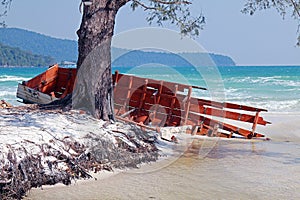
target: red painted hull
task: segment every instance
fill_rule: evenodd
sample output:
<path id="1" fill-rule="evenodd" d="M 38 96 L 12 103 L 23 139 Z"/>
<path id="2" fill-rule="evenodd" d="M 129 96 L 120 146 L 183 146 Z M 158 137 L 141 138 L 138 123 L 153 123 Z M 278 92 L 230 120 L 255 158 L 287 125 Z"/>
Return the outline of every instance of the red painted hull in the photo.
<path id="1" fill-rule="evenodd" d="M 203 135 L 209 135 L 215 128 L 218 132 L 216 135 L 224 137 L 231 137 L 235 134 L 245 138 L 260 137 L 264 137 L 264 135 L 256 132 L 255 131 L 257 125 L 265 125 L 270 123 L 259 116 L 259 113 L 268 110 L 225 102 L 219 102 L 191 97 L 192 89 L 206 89 L 201 87 L 144 78 L 116 73 L 113 75 L 114 93 L 114 101 L 115 113 L 119 119 L 124 119 L 147 126 L 157 127 L 166 126 L 176 126 L 191 125 L 194 129 L 193 133 Z M 19 97 L 26 102 L 43 104 L 43 102 L 39 102 L 39 98 L 29 98 L 27 94 L 21 94 L 29 88 L 31 94 L 35 92 L 39 94 L 49 96 L 47 103 L 53 99 L 57 99 L 62 98 L 71 93 L 72 93 L 74 84 L 76 80 L 76 69 L 62 68 L 58 67 L 58 65 L 54 65 L 45 72 L 20 85 L 20 92 L 18 88 Z M 250 130 L 227 123 L 223 123 L 224 120 L 238 121 L 247 124 L 252 124 L 252 129 Z"/>

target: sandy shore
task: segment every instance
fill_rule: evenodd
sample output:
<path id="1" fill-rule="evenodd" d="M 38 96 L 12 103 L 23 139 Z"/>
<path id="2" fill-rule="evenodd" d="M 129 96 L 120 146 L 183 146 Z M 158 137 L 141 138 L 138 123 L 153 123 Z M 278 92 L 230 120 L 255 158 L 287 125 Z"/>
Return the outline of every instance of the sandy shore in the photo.
<path id="1" fill-rule="evenodd" d="M 31 190 L 26 199 L 300 199 L 299 191 L 300 187 L 299 162 L 294 158 L 298 157 L 292 149 L 296 147 L 299 149 L 299 144 L 290 148 L 267 142 L 242 143 L 233 141 L 229 144 L 226 142 L 219 142 L 216 148 L 204 159 L 200 159 L 197 155 L 193 154 L 185 155 L 170 165 L 158 169 L 161 164 L 157 163 L 141 167 L 141 169 L 122 172 L 101 181 L 88 181 L 65 187 L 57 187 L 47 188 L 43 190 L 39 189 Z M 277 152 L 278 148 L 287 148 Z M 294 156 L 282 156 L 286 154 L 291 154 Z M 159 170 L 152 171 L 151 168 L 155 168 Z M 275 154 L 275 156 L 268 155 Z"/>
<path id="2" fill-rule="evenodd" d="M 174 159 L 170 158 L 161 162 L 144 165 L 139 169 L 133 170 L 122 171 L 103 179 L 85 181 L 67 186 L 61 186 L 47 187 L 42 190 L 39 188 L 31 190 L 25 199 L 143 199 L 300 199 L 300 173 L 299 175 L 300 165 L 299 155 L 300 149 L 300 131 L 299 115 L 294 114 L 292 115 L 279 116 L 275 112 L 267 117 L 275 124 L 264 131 L 273 139 L 270 141 L 261 141 L 229 140 L 225 139 L 217 140 L 212 143 L 204 139 L 198 139 L 191 151 L 187 151 L 178 158 Z M 205 144 L 211 148 L 207 154 L 204 147 Z M 285 129 L 289 126 L 289 132 Z"/>
<path id="3" fill-rule="evenodd" d="M 272 141 L 235 139 L 225 139 L 183 135 L 178 135 L 179 144 L 173 144 L 159 139 L 155 143 L 161 155 L 159 162 L 152 162 L 145 164 L 138 164 L 139 169 L 125 168 L 111 172 L 101 171 L 96 174 L 92 174 L 93 178 L 86 180 L 77 180 L 68 186 L 60 184 L 32 189 L 27 193 L 26 199 L 300 199 L 300 162 L 299 158 L 300 146 L 300 114 L 294 113 L 268 113 L 267 118 L 274 124 L 262 129 Z M 71 113 L 67 115 L 53 112 L 46 113 L 37 111 L 8 111 L 2 110 L 0 117 L 0 141 L 2 148 L 1 152 L 2 160 L 1 165 L 5 166 L 11 159 L 7 159 L 11 151 L 17 153 L 15 159 L 20 161 L 28 154 L 41 156 L 44 173 L 49 174 L 56 173 L 71 166 L 66 163 L 61 163 L 53 170 L 48 163 L 59 161 L 58 157 L 50 156 L 41 151 L 41 146 L 48 144 L 48 152 L 59 150 L 67 157 L 76 154 L 70 147 L 75 141 L 92 147 L 100 143 L 98 138 L 104 139 L 114 145 L 121 141 L 128 148 L 135 149 L 138 141 L 144 144 L 141 140 L 128 139 L 139 137 L 130 130 L 130 126 L 118 123 L 103 127 L 105 123 L 89 118 L 88 116 Z M 87 135 L 97 136 L 96 140 L 91 141 Z M 100 156 L 107 153 L 104 147 L 98 155 Z M 124 159 L 121 155 L 116 161 L 121 161 Z M 132 154 L 125 154 L 130 158 Z M 151 134 L 147 136 L 153 137 L 155 135 Z"/>

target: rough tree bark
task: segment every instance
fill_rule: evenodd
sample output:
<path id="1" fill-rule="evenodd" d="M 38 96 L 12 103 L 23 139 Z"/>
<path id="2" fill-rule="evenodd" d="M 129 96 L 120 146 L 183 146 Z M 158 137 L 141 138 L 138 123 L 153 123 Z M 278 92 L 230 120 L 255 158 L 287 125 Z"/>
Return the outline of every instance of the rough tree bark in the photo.
<path id="1" fill-rule="evenodd" d="M 130 0 L 92 0 L 92 5 L 83 5 L 83 14 L 80 28 L 77 32 L 79 38 L 78 43 L 78 47 L 79 55 L 77 65 L 78 73 L 77 78 L 77 82 L 75 86 L 72 101 L 73 108 L 88 110 L 95 118 L 106 120 L 113 119 L 113 94 L 111 72 L 111 40 L 114 32 L 115 18 L 118 10 Z"/>

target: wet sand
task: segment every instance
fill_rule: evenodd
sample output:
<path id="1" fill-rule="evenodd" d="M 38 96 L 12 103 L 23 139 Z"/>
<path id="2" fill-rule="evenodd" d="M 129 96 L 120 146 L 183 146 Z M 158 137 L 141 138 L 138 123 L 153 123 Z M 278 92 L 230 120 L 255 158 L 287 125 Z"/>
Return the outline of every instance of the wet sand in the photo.
<path id="1" fill-rule="evenodd" d="M 216 141 L 208 154 L 206 154 L 202 139 L 193 140 L 193 145 L 178 159 L 172 160 L 172 162 L 167 160 L 142 166 L 140 169 L 124 171 L 106 179 L 94 181 L 95 180 L 86 181 L 70 186 L 57 186 L 45 188 L 44 190 L 36 189 L 31 190 L 26 199 L 140 199 L 300 199 L 300 144 L 297 140 L 299 137 L 299 133 L 294 140 L 296 141 L 289 141 L 284 138 L 279 138 L 269 141 L 221 140 Z M 290 121 L 294 123 L 291 119 L 299 120 L 292 115 Z M 271 129 L 276 137 L 275 130 Z M 300 126 L 294 124 L 296 129 Z"/>
<path id="2" fill-rule="evenodd" d="M 192 157 L 182 158 L 172 165 L 168 167 L 152 173 L 143 173 L 143 168 L 137 171 L 140 173 L 128 173 L 124 172 L 103 180 L 97 181 L 89 181 L 71 186 L 65 187 L 55 187 L 42 190 L 38 189 L 31 191 L 27 199 L 300 199 L 299 163 L 281 163 L 271 158 L 263 158 L 257 155 L 245 155 L 251 154 L 251 150 L 245 150 L 244 157 L 236 158 L 233 156 L 222 158 L 209 158 L 202 160 Z"/>

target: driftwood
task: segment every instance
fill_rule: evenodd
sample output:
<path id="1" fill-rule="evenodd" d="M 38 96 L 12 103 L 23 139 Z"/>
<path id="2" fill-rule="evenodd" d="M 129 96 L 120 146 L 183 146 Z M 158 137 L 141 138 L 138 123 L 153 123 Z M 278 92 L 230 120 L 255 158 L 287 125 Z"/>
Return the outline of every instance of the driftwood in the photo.
<path id="1" fill-rule="evenodd" d="M 59 99 L 48 104 L 42 105 L 38 105 L 40 109 L 47 110 L 51 110 L 60 109 L 64 111 L 70 111 L 72 108 L 72 94 L 68 94 L 68 95 L 61 99 Z"/>
<path id="2" fill-rule="evenodd" d="M 116 127 L 107 129 L 98 125 L 98 131 L 105 134 L 105 137 L 97 132 L 88 132 L 84 137 L 79 140 L 73 138 L 68 134 L 63 137 L 59 137 L 56 133 L 49 129 L 43 127 L 37 130 L 40 137 L 45 138 L 51 138 L 50 140 L 40 143 L 27 138 L 15 143 L 2 144 L 0 151 L 0 199 L 21 199 L 31 188 L 60 183 L 67 185 L 71 184 L 72 180 L 93 178 L 91 172 L 98 172 L 104 170 L 112 171 L 115 168 L 136 168 L 141 163 L 156 161 L 159 156 L 159 152 L 155 145 L 155 141 L 157 136 L 154 132 L 144 131 L 132 125 L 119 123 L 113 127 Z M 20 125 L 10 124 L 6 125 L 4 121 L 16 120 L 26 115 L 30 116 L 35 115 L 47 118 L 48 115 L 55 116 L 63 116 L 74 124 L 79 123 L 88 122 L 89 117 L 85 115 L 81 115 L 77 113 L 62 113 L 58 110 L 40 110 L 33 107 L 21 107 L 11 109 L 0 114 L 0 118 L 4 118 L 0 125 L 4 127 L 15 125 L 20 129 Z M 0 134 L 10 134 L 5 132 L 1 129 Z M 93 123 L 99 122 L 93 119 Z"/>
<path id="3" fill-rule="evenodd" d="M 0 109 L 3 108 L 12 108 L 13 106 L 9 103 L 4 100 L 0 100 Z"/>

